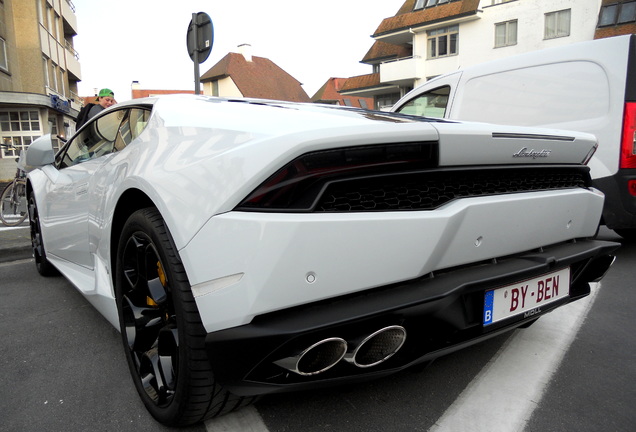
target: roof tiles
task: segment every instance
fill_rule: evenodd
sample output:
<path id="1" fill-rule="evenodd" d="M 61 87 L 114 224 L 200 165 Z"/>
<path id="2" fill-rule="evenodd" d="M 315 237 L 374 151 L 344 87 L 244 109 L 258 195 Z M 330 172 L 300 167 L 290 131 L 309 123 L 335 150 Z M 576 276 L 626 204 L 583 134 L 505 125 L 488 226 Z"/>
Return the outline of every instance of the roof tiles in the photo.
<path id="1" fill-rule="evenodd" d="M 235 53 L 229 53 L 201 77 L 201 82 L 230 77 L 244 97 L 258 98 L 300 102 L 310 102 L 310 98 L 301 86 L 301 83 L 270 60 L 262 57 L 252 56 L 252 61 L 247 61 L 243 54 Z"/>

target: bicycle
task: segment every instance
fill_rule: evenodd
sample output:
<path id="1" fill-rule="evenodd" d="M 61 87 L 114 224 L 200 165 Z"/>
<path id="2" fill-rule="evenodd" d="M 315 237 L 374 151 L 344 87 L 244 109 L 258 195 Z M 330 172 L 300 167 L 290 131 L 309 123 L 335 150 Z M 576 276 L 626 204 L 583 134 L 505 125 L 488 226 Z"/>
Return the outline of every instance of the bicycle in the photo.
<path id="1" fill-rule="evenodd" d="M 28 216 L 26 190 L 26 173 L 25 153 L 22 149 L 19 156 L 16 160 L 17 164 L 16 174 L 12 182 L 5 187 L 0 198 L 0 220 L 6 226 L 17 226 L 23 223 Z M 8 149 L 15 149 L 14 145 L 8 144 L 0 144 Z"/>

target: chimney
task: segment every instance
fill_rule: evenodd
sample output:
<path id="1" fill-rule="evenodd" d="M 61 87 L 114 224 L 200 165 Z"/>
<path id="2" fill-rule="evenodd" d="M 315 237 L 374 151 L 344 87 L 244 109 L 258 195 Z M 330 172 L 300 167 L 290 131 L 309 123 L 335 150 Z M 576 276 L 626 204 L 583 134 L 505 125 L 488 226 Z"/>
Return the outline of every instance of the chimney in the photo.
<path id="1" fill-rule="evenodd" d="M 247 62 L 252 62 L 252 48 L 250 44 L 242 44 L 238 46 L 238 50 L 240 54 L 242 54 Z"/>

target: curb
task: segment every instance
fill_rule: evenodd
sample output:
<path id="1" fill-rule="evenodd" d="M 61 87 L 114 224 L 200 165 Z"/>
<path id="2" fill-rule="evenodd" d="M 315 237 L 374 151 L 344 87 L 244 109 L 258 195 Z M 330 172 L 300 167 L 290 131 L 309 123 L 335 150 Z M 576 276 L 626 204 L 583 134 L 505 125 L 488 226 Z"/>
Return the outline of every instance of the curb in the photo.
<path id="1" fill-rule="evenodd" d="M 11 229 L 4 229 L 0 230 L 0 263 L 32 258 L 31 241 L 29 228 L 28 225 L 23 227 Z"/>
<path id="2" fill-rule="evenodd" d="M 32 253 L 30 247 L 22 249 L 0 249 L 0 263 L 4 263 L 9 262 L 21 260 L 30 259 L 32 258 Z"/>

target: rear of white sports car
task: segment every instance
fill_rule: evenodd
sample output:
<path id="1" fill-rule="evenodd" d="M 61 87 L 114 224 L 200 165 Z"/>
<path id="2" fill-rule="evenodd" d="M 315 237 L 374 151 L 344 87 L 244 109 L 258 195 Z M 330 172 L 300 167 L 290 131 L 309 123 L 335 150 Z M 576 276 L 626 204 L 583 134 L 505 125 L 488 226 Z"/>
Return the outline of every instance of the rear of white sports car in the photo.
<path id="1" fill-rule="evenodd" d="M 29 174 L 29 203 L 34 254 L 41 274 L 55 265 L 120 331 L 134 384 L 150 413 L 166 425 L 185 425 L 225 413 L 251 402 L 254 395 L 304 389 L 383 376 L 532 322 L 545 313 L 590 294 L 590 282 L 599 280 L 611 265 L 617 244 L 594 240 L 603 205 L 603 195 L 592 187 L 586 164 L 597 145 L 590 134 L 440 121 L 380 112 L 262 101 L 182 96 L 119 103 L 88 122 L 55 158 L 43 142 L 34 143 L 28 155 L 40 167 Z"/>
<path id="2" fill-rule="evenodd" d="M 590 135 L 450 122 L 423 123 L 376 114 L 362 127 L 304 136 L 305 144 L 294 147 L 278 166 L 266 168 L 227 202 L 232 204 L 208 220 L 180 252 L 205 329 L 208 355 L 217 379 L 234 394 L 249 395 L 291 390 L 385 375 L 506 331 L 530 324 L 543 314 L 589 294 L 589 283 L 601 278 L 610 265 L 615 244 L 593 240 L 601 214 L 603 195 L 591 187 L 586 162 L 596 146 Z"/>

